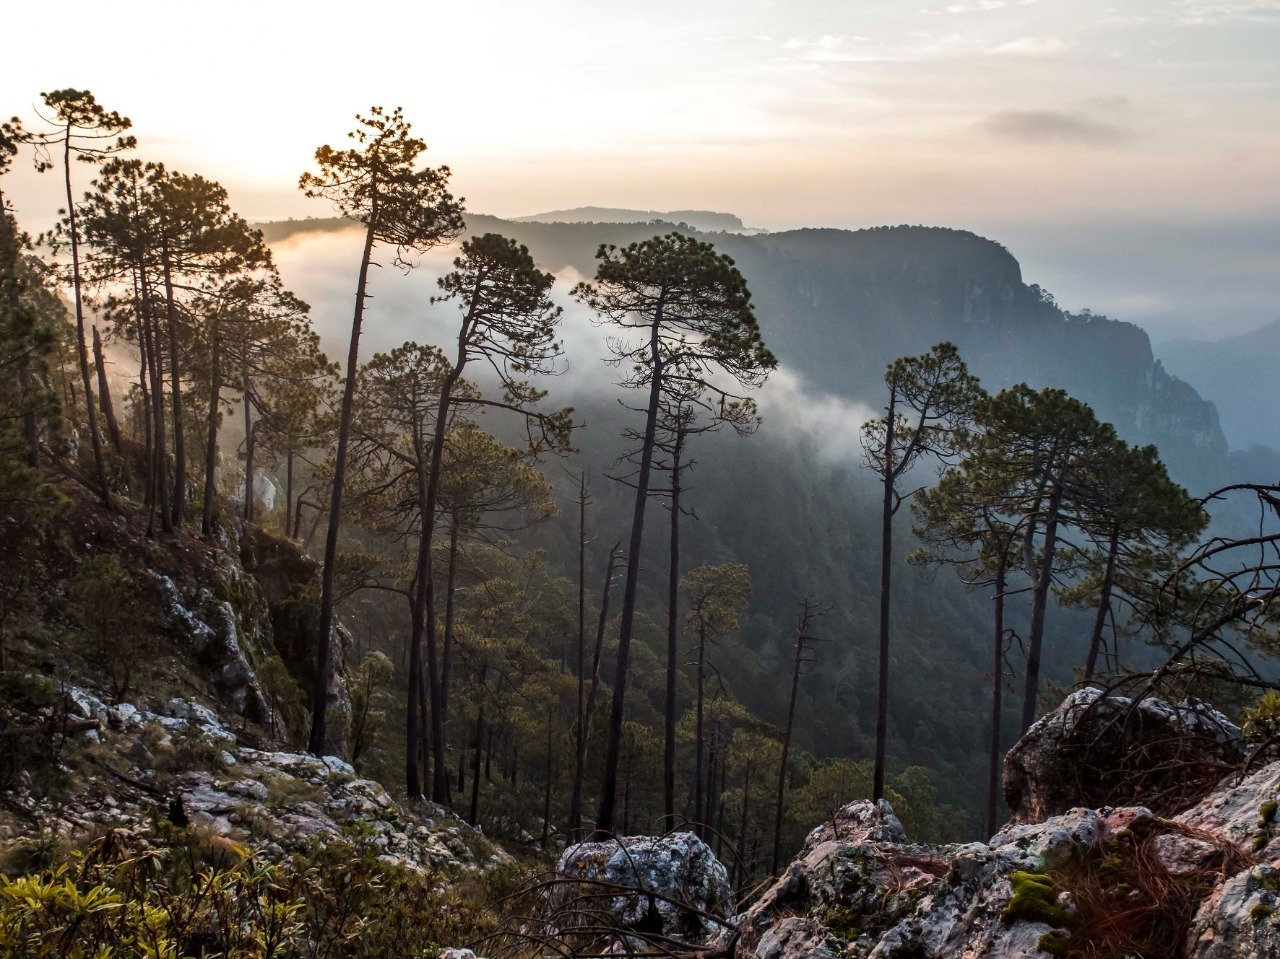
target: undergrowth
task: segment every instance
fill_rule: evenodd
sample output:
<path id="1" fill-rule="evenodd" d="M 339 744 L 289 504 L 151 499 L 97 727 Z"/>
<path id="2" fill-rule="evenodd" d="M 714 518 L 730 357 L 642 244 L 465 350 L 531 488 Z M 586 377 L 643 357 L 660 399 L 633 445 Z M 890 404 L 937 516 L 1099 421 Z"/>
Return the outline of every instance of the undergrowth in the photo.
<path id="1" fill-rule="evenodd" d="M 1246 867 L 1249 860 L 1232 845 L 1216 836 L 1162 819 L 1120 831 L 1104 842 L 1100 854 L 1045 874 L 1015 873 L 1011 878 L 1015 893 L 1003 916 L 1006 922 L 1021 919 L 1044 922 L 1058 928 L 1041 938 L 1040 949 L 1059 959 L 1111 959 L 1121 956 L 1137 959 L 1177 959 L 1185 955 L 1185 933 L 1201 903 L 1224 877 Z M 1157 858 L 1156 841 L 1168 834 L 1211 844 L 1215 848 L 1197 865 L 1174 874 Z M 1059 905 L 1059 895 L 1066 893 L 1067 909 Z"/>
<path id="2" fill-rule="evenodd" d="M 424 874 L 377 859 L 378 848 L 358 841 L 330 839 L 282 863 L 271 863 L 247 848 L 200 827 L 178 828 L 158 824 L 144 839 L 112 831 L 70 851 L 45 843 L 40 849 L 10 848 L 4 864 L 13 875 L 0 875 L 0 955 L 17 959 L 138 959 L 142 957 L 217 956 L 226 959 L 299 959 L 323 955 L 332 959 L 429 959 L 438 955 L 440 946 L 474 942 L 496 929 L 497 918 L 490 906 L 515 880 L 504 875 L 470 876 Z"/>

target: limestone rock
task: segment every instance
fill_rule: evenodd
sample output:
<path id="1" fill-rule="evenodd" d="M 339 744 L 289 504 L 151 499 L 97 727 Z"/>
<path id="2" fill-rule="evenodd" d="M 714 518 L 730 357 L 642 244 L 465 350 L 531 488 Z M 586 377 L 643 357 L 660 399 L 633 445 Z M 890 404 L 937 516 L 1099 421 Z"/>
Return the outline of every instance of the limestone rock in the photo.
<path id="1" fill-rule="evenodd" d="M 1035 723 L 1007 755 L 1004 769 L 1004 793 L 1015 822 L 1038 822 L 1076 807 L 1143 805 L 1162 815 L 1172 815 L 1200 800 L 1240 759 L 1239 728 L 1206 704 L 1192 701 L 1175 706 L 1151 698 L 1135 703 L 1126 697 L 1106 696 L 1098 689 L 1086 688 L 1073 693 L 1058 708 Z"/>
<path id="2" fill-rule="evenodd" d="M 878 805 L 868 800 L 859 800 L 844 806 L 829 820 L 812 830 L 805 839 L 804 850 L 810 850 L 824 842 L 835 841 L 846 843 L 878 842 L 883 843 L 907 843 L 907 837 L 904 829 L 887 800 L 881 800 Z"/>
<path id="3" fill-rule="evenodd" d="M 708 846 L 692 832 L 678 832 L 659 837 L 633 836 L 569 846 L 562 855 L 557 866 L 557 875 L 568 879 L 591 880 L 636 890 L 614 896 L 608 908 L 623 926 L 644 929 L 647 922 L 659 926 L 661 934 L 699 943 L 719 932 L 719 927 L 705 922 L 697 913 L 724 913 L 729 906 L 730 890 L 727 870 Z M 562 904 L 564 896 L 574 894 L 567 888 L 555 889 L 553 906 Z"/>

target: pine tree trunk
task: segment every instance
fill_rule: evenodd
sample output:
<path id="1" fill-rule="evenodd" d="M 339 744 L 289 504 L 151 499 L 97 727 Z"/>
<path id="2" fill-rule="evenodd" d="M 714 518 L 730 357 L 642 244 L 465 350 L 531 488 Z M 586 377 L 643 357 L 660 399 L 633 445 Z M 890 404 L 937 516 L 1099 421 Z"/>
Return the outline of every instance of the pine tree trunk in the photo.
<path id="1" fill-rule="evenodd" d="M 1065 487 L 1065 466 L 1056 475 L 1051 491 L 1045 523 L 1041 563 L 1034 585 L 1032 611 L 1028 642 L 1028 650 L 1020 729 L 1024 733 L 1034 721 L 1038 702 L 1038 684 L 1041 661 L 1045 618 L 1056 547 L 1056 535 Z"/>
<path id="2" fill-rule="evenodd" d="M 736 859 L 736 870 L 738 874 L 738 898 L 741 899 L 741 894 L 749 879 L 746 861 L 746 840 L 749 806 L 752 764 L 749 759 L 745 763 L 743 797 L 740 816 L 737 854 Z"/>
<path id="3" fill-rule="evenodd" d="M 475 734 L 475 745 L 473 765 L 470 804 L 468 822 L 473 826 L 478 825 L 478 798 L 480 778 L 481 754 L 481 745 L 483 737 L 484 727 L 483 717 L 484 713 L 483 696 L 482 690 L 478 701 Z M 480 683 L 483 684 L 483 669 Z"/>
<path id="4" fill-rule="evenodd" d="M 992 688 L 992 705 L 987 802 L 986 811 L 987 837 L 994 836 L 1000 795 L 1001 747 L 1001 730 L 1004 659 L 1004 610 L 1006 578 L 1005 557 L 1001 554 L 996 576 L 994 604 L 994 630 Z"/>
<path id="5" fill-rule="evenodd" d="M 450 532 L 446 579 L 446 595 L 440 689 L 440 699 L 441 727 L 447 737 L 449 728 L 452 658 L 453 654 L 457 566 L 460 543 L 460 527 L 458 514 L 455 510 L 450 517 Z M 441 752 L 442 757 L 447 754 L 447 739 Z M 446 790 L 449 780 L 446 775 Z"/>
<path id="6" fill-rule="evenodd" d="M 329 676 L 331 668 L 331 636 L 333 625 L 334 579 L 348 447 L 359 358 L 359 343 L 367 286 L 368 273 L 378 217 L 378 207 L 374 188 L 375 200 L 369 215 L 358 280 L 341 407 L 322 574 L 315 677 L 312 690 L 312 718 L 308 749 L 314 755 L 322 755 L 326 746 L 326 717 Z"/>
<path id="7" fill-rule="evenodd" d="M 575 760 L 575 770 L 570 815 L 570 837 L 574 842 L 582 839 L 582 807 L 587 749 L 590 732 L 590 721 L 594 713 L 600 678 L 600 665 L 607 622 L 613 573 L 618 557 L 619 546 L 615 545 L 610 554 L 602 591 L 602 599 L 598 619 L 591 670 L 591 680 L 583 715 L 582 735 L 578 738 Z"/>
<path id="8" fill-rule="evenodd" d="M 135 275 L 135 319 L 137 324 L 139 355 L 139 371 L 138 376 L 143 418 L 145 478 L 144 483 L 144 504 L 150 512 L 154 507 L 155 488 L 154 483 L 155 464 L 154 457 L 152 411 L 148 381 L 148 353 L 142 309 L 138 294 L 137 279 Z"/>
<path id="9" fill-rule="evenodd" d="M 243 515 L 246 522 L 254 522 L 254 465 L 255 443 L 254 426 L 252 418 L 251 383 L 246 367 L 243 376 L 242 384 L 243 400 L 243 412 L 245 432 L 245 481 Z"/>
<path id="10" fill-rule="evenodd" d="M 1096 670 L 1105 624 L 1110 612 L 1110 603 L 1114 582 L 1119 540 L 1119 527 L 1112 527 L 1109 538 L 1107 560 L 1097 609 L 1091 633 L 1090 642 L 1082 679 L 1086 682 L 1092 681 Z"/>
<path id="11" fill-rule="evenodd" d="M 206 536 L 212 535 L 215 494 L 215 475 L 217 452 L 217 438 L 220 416 L 221 354 L 220 331 L 218 322 L 215 316 L 212 334 L 210 364 L 210 391 L 207 424 L 202 521 L 202 533 Z"/>
<path id="12" fill-rule="evenodd" d="M 99 494 L 103 505 L 110 509 L 114 508 L 108 482 L 91 385 L 82 296 L 82 284 L 80 268 L 78 231 L 75 206 L 70 173 L 71 125 L 68 121 L 65 132 L 64 166 L 65 178 L 65 189 L 72 256 L 72 272 L 76 329 L 76 348 L 89 433 Z"/>
<path id="13" fill-rule="evenodd" d="M 186 493 L 185 434 L 182 413 L 181 368 L 176 304 L 173 287 L 167 237 L 162 239 L 162 260 L 165 289 L 170 360 L 171 394 L 174 428 L 174 446 L 175 466 L 173 496 L 171 507 L 171 523 L 178 527 L 183 521 Z"/>
<path id="14" fill-rule="evenodd" d="M 156 439 L 153 483 L 155 492 L 153 508 L 158 507 L 162 529 L 166 532 L 173 530 L 169 508 L 168 459 L 165 425 L 163 382 L 163 367 L 160 356 L 159 339 L 150 309 L 150 295 L 144 273 L 143 278 L 143 318 L 146 329 L 147 351 L 150 367 L 152 417 Z"/>
<path id="15" fill-rule="evenodd" d="M 663 308 L 660 298 L 651 332 L 652 380 L 635 499 L 623 599 L 610 719 L 607 740 L 601 799 L 596 828 L 598 833 L 608 836 L 613 830 L 622 727 L 625 715 L 625 696 L 628 677 L 631 641 L 641 558 L 644 521 L 649 489 L 663 371 L 660 357 L 658 336 Z"/>
<path id="16" fill-rule="evenodd" d="M 664 820 L 662 831 L 673 829 L 675 825 L 676 708 L 676 686 L 678 659 L 679 614 L 678 603 L 679 570 L 680 462 L 684 437 L 684 431 L 677 414 L 677 424 L 672 457 L 669 550 L 667 650 L 664 729 Z"/>
<path id="17" fill-rule="evenodd" d="M 94 360 L 98 386 L 99 403 L 106 423 L 113 448 L 118 456 L 123 452 L 123 441 L 121 431 L 115 413 L 110 390 L 106 374 L 102 343 L 96 324 L 92 329 L 92 337 Z"/>
<path id="18" fill-rule="evenodd" d="M 879 643 L 876 736 L 873 781 L 873 801 L 878 801 L 884 797 L 885 784 L 889 691 L 891 583 L 892 561 L 892 524 L 896 473 L 893 455 L 896 423 L 896 381 L 891 375 L 889 385 L 889 401 L 886 418 L 884 460 L 880 467 L 882 484 L 881 575 L 879 605 Z"/>
<path id="19" fill-rule="evenodd" d="M 787 719 L 785 728 L 776 794 L 775 818 L 771 864 L 771 875 L 778 876 L 781 861 L 781 838 L 784 815 L 785 788 L 789 754 L 793 730 L 796 705 L 804 651 L 804 623 L 802 619 L 796 640 L 796 650 Z"/>
<path id="20" fill-rule="evenodd" d="M 698 651 L 696 671 L 695 749 L 694 798 L 693 809 L 697 832 L 702 835 L 704 798 L 703 793 L 704 731 L 705 665 L 705 652 L 706 636 L 705 623 L 699 622 Z"/>

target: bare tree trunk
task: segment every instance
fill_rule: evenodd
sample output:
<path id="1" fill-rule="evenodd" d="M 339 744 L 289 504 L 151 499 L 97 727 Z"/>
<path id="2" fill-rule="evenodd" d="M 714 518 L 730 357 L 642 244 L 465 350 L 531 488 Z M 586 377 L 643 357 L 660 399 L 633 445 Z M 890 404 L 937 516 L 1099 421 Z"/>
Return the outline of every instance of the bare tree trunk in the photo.
<path id="1" fill-rule="evenodd" d="M 1094 678 L 1105 624 L 1111 609 L 1110 603 L 1114 582 L 1119 540 L 1119 526 L 1112 528 L 1109 538 L 1107 560 L 1100 592 L 1099 602 L 1091 632 L 1090 643 L 1084 669 L 1083 679 L 1086 683 Z"/>
<path id="2" fill-rule="evenodd" d="M 671 472 L 668 597 L 667 650 L 664 729 L 664 818 L 662 832 L 675 827 L 676 706 L 676 686 L 678 659 L 679 615 L 678 593 L 679 575 L 680 460 L 684 438 L 683 426 L 677 415 L 677 427 L 675 432 Z M 699 811 L 699 822 L 703 822 Z"/>
<path id="3" fill-rule="evenodd" d="M 590 722 L 593 715 L 600 679 L 600 663 L 607 624 L 612 581 L 615 566 L 619 559 L 619 543 L 611 549 L 602 591 L 602 599 L 598 619 L 591 669 L 591 680 L 585 707 L 583 711 L 582 732 L 576 744 L 575 769 L 570 814 L 570 837 L 574 842 L 582 839 L 581 819 L 587 749 L 590 731 Z"/>
<path id="4" fill-rule="evenodd" d="M 110 390 L 106 374 L 102 343 L 96 324 L 92 329 L 92 338 L 94 359 L 98 385 L 99 400 L 113 448 L 118 455 L 122 453 L 123 443 L 121 431 L 115 413 Z"/>
<path id="5" fill-rule="evenodd" d="M 72 272 L 76 329 L 76 347 L 88 427 L 99 493 L 103 505 L 110 509 L 114 508 L 108 482 L 91 386 L 82 297 L 82 286 L 79 255 L 79 243 L 75 204 L 70 173 L 71 125 L 68 121 L 65 133 L 64 164 L 66 198 L 72 256 Z"/>
<path id="6" fill-rule="evenodd" d="M 349 438 L 359 357 L 359 343 L 367 286 L 368 272 L 379 214 L 375 188 L 373 205 L 370 212 L 359 272 L 341 407 L 326 541 L 322 571 L 321 594 L 316 659 L 316 672 L 312 692 L 312 718 L 308 749 L 313 755 L 321 755 L 325 751 L 328 683 L 331 666 L 331 634 L 333 625 L 334 579 Z"/>
<path id="7" fill-rule="evenodd" d="M 1001 730 L 1004 660 L 1004 607 L 1006 579 L 1006 570 L 1003 553 L 1001 554 L 996 575 L 994 605 L 994 631 L 991 732 L 990 741 L 987 804 L 986 812 L 987 838 L 995 834 L 1000 791 L 1001 751 Z"/>
<path id="8" fill-rule="evenodd" d="M 1055 554 L 1057 529 L 1065 485 L 1065 466 L 1056 477 L 1051 490 L 1044 530 L 1041 564 L 1034 584 L 1031 620 L 1028 641 L 1028 650 L 1020 729 L 1024 733 L 1034 721 L 1038 702 L 1038 684 L 1042 650 L 1045 616 Z"/>

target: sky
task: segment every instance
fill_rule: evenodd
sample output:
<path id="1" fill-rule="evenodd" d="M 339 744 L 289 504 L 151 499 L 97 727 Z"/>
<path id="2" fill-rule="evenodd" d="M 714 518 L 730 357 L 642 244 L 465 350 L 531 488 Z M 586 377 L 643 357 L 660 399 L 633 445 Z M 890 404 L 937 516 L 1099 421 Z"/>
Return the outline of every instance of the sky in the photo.
<path id="1" fill-rule="evenodd" d="M 341 144 L 356 112 L 399 105 L 473 211 L 508 217 L 582 205 L 727 211 L 767 229 L 919 223 L 965 228 L 1003 242 L 1022 263 L 1025 278 L 1052 291 L 1062 305 L 1140 322 L 1156 338 L 1227 335 L 1280 319 L 1280 0 L 1132 0 L 925 0 L 678 0 L 615 4 L 578 0 L 498 0 L 361 7 L 233 0 L 216 5 L 136 0 L 126 8 L 71 0 L 55 8 L 25 3 L 5 13 L 8 48 L 0 59 L 0 112 L 31 119 L 41 90 L 82 87 L 133 119 L 141 156 L 222 181 L 239 211 L 251 220 L 330 215 L 322 202 L 304 199 L 295 182 L 321 143 Z M 7 189 L 25 222 L 41 225 L 57 206 L 57 181 L 21 165 Z"/>

